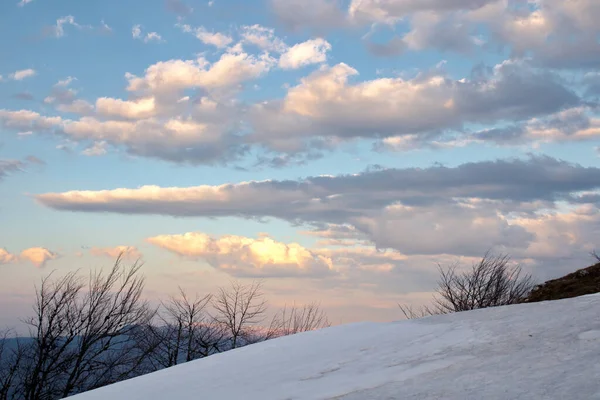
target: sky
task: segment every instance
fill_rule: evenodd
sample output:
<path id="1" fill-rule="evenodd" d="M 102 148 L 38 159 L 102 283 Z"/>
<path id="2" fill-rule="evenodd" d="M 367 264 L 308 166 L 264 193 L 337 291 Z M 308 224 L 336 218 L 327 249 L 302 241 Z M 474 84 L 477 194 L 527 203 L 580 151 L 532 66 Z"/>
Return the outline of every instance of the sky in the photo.
<path id="1" fill-rule="evenodd" d="M 366 320 L 385 321 L 403 318 L 397 304 L 427 304 L 436 285 L 438 265 L 470 265 L 488 250 L 509 255 L 540 282 L 591 264 L 590 252 L 600 247 L 600 71 L 600 3 L 596 0 L 220 0 L 206 1 L 184 0 L 5 0 L 0 5 L 0 325 L 14 325 L 31 311 L 35 283 L 48 274 L 109 267 L 121 251 L 129 262 L 142 258 L 148 299 L 155 302 L 177 292 L 179 286 L 190 293 L 206 294 L 232 281 L 261 282 L 272 307 L 319 302 L 334 324 Z"/>

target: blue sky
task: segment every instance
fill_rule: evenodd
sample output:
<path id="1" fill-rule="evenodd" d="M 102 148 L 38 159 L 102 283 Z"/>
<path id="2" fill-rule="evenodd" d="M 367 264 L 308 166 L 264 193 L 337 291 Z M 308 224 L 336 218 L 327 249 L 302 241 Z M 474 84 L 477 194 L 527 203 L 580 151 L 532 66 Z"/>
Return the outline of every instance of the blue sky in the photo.
<path id="1" fill-rule="evenodd" d="M 404 0 L 299 0 L 229 1 L 155 0 L 137 1 L 13 0 L 0 3 L 0 277 L 0 324 L 12 324 L 28 310 L 34 283 L 51 271 L 107 266 L 120 249 L 145 260 L 149 297 L 155 300 L 174 292 L 180 284 L 190 291 L 209 292 L 231 280 L 264 279 L 266 293 L 275 306 L 292 302 L 320 301 L 334 322 L 400 319 L 396 303 L 424 304 L 435 286 L 435 263 L 472 262 L 490 248 L 507 253 L 543 280 L 585 266 L 600 230 L 598 190 L 600 186 L 599 138 L 600 54 L 600 6 L 595 0 L 563 1 L 462 0 L 453 2 Z"/>

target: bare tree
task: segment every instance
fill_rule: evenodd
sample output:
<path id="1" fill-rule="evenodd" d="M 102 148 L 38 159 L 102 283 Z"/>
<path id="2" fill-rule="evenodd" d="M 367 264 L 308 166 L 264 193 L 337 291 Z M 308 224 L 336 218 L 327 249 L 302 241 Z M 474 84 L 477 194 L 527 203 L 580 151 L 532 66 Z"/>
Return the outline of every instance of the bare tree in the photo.
<path id="1" fill-rule="evenodd" d="M 212 320 L 206 311 L 207 306 L 213 298 L 210 294 L 191 300 L 183 290 L 179 287 L 179 296 L 170 298 L 167 302 L 162 302 L 158 316 L 159 322 L 158 326 L 149 325 L 138 340 L 142 342 L 139 345 L 148 350 L 150 354 L 149 358 L 155 370 L 175 365 L 181 362 L 185 362 L 206 356 L 219 351 L 219 343 L 222 339 L 223 333 L 219 326 L 212 324 Z"/>
<path id="2" fill-rule="evenodd" d="M 479 262 L 472 265 L 471 270 L 464 272 L 457 272 L 458 264 L 453 265 L 446 269 L 439 266 L 440 276 L 437 292 L 432 306 L 417 310 L 404 306 L 400 306 L 406 317 L 411 318 L 420 317 L 428 315 L 443 314 L 519 303 L 523 301 L 535 286 L 531 274 L 522 275 L 522 268 L 518 265 L 510 266 L 510 257 L 506 255 L 493 256 L 488 251 Z"/>
<path id="3" fill-rule="evenodd" d="M 138 274 L 142 264 L 137 262 L 129 268 L 123 268 L 121 255 L 106 275 L 101 271 L 91 273 L 87 283 L 74 271 L 53 282 L 51 275 L 43 279 L 41 285 L 36 291 L 35 316 L 27 320 L 34 343 L 26 354 L 27 359 L 24 383 L 23 398 L 30 400 L 62 398 L 124 379 L 133 375 L 143 360 L 143 356 L 131 343 L 130 337 L 138 326 L 148 324 L 154 312 L 141 297 L 144 285 L 144 278 Z"/>
<path id="4" fill-rule="evenodd" d="M 595 250 L 591 252 L 591 256 L 598 262 L 600 262 L 600 254 Z"/>
<path id="5" fill-rule="evenodd" d="M 302 332 L 324 328 L 331 326 L 326 315 L 317 303 L 312 303 L 299 307 L 295 305 L 289 308 L 285 306 L 273 317 L 265 339 L 269 339 L 273 337 L 290 335 Z"/>
<path id="6" fill-rule="evenodd" d="M 212 303 L 215 310 L 214 321 L 223 328 L 230 340 L 232 349 L 256 341 L 256 325 L 264 320 L 267 304 L 259 282 L 255 282 L 249 285 L 244 285 L 233 281 L 228 289 L 220 288 Z"/>
<path id="7" fill-rule="evenodd" d="M 10 330 L 5 330 L 0 335 L 0 400 L 17 399 L 20 392 L 20 386 L 21 378 L 20 374 L 22 370 L 26 347 L 22 341 Z"/>

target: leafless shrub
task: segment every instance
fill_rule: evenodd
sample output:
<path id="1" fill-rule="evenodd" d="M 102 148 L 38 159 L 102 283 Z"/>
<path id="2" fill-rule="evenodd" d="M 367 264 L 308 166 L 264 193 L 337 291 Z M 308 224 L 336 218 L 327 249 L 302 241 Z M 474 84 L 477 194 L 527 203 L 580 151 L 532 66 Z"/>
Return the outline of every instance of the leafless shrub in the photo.
<path id="1" fill-rule="evenodd" d="M 272 320 L 266 338 L 270 338 L 280 336 L 285 336 L 308 331 L 329 327 L 330 323 L 326 315 L 317 303 L 311 303 L 301 307 L 293 306 L 289 308 L 286 306 L 275 315 Z"/>
<path id="2" fill-rule="evenodd" d="M 598 262 L 600 262 L 600 254 L 595 250 L 591 252 L 591 256 Z"/>
<path id="3" fill-rule="evenodd" d="M 473 265 L 470 271 L 462 272 L 457 272 L 458 264 L 453 265 L 445 269 L 439 266 L 440 276 L 433 305 L 416 311 L 410 307 L 400 306 L 406 317 L 411 318 L 464 311 L 519 303 L 523 301 L 535 286 L 531 274 L 522 275 L 522 268 L 518 265 L 510 266 L 510 257 L 506 255 L 493 256 L 488 251 L 479 262 Z"/>

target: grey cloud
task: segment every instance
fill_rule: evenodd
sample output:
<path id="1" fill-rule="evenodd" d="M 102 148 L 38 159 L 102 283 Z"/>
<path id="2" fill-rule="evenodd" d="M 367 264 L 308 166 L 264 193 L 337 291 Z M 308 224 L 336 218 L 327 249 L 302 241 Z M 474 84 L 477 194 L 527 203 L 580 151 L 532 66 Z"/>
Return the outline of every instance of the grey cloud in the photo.
<path id="1" fill-rule="evenodd" d="M 407 50 L 407 46 L 403 39 L 397 36 L 396 36 L 385 43 L 379 43 L 368 40 L 366 42 L 366 47 L 368 51 L 372 54 L 376 56 L 383 57 L 390 57 L 397 56 L 402 54 Z"/>
<path id="2" fill-rule="evenodd" d="M 378 210 L 393 203 L 406 201 L 412 204 L 431 204 L 453 198 L 476 198 L 525 202 L 540 200 L 553 201 L 566 199 L 569 193 L 600 188 L 600 168 L 579 166 L 548 157 L 532 157 L 526 160 L 500 160 L 464 164 L 454 168 L 438 166 L 425 169 L 390 169 L 353 175 L 313 177 L 298 181 L 266 181 L 224 185 L 217 189 L 225 201 L 207 198 L 202 192 L 202 187 L 186 189 L 157 189 L 161 196 L 146 197 L 143 189 L 131 189 L 126 198 L 119 197 L 118 192 L 123 190 L 100 192 L 50 193 L 37 195 L 36 199 L 45 206 L 61 210 L 93 212 L 109 212 L 129 214 L 157 214 L 177 216 L 209 216 L 275 217 L 280 219 L 328 222 L 340 222 L 347 218 L 360 216 L 370 210 Z M 187 194 L 185 198 L 178 195 L 178 191 Z"/>
<path id="3" fill-rule="evenodd" d="M 338 2 L 334 0 L 270 0 L 270 5 L 272 10 L 279 21 L 288 29 L 294 31 L 305 29 L 309 29 L 318 32 L 322 32 L 347 25 L 347 21 L 344 11 L 338 6 Z"/>
<path id="4" fill-rule="evenodd" d="M 27 92 L 18 92 L 20 93 L 15 93 L 12 97 L 16 99 L 30 101 L 34 100 L 34 97 L 31 93 Z"/>
<path id="5" fill-rule="evenodd" d="M 346 83 L 342 86 L 336 83 L 336 96 L 320 92 L 325 85 L 318 82 L 329 79 L 328 74 L 346 67 L 339 65 L 328 70 L 315 72 L 297 87 L 289 90 L 293 96 L 302 93 L 302 106 L 313 110 L 314 115 L 300 115 L 284 109 L 285 101 L 275 101 L 253 107 L 248 114 L 255 131 L 248 138 L 275 151 L 291 153 L 305 151 L 307 139 L 317 137 L 327 137 L 342 140 L 357 138 L 382 138 L 406 135 L 418 135 L 417 144 L 434 141 L 450 131 L 461 132 L 467 123 L 478 123 L 491 124 L 508 121 L 513 122 L 547 115 L 581 104 L 582 100 L 553 73 L 533 68 L 524 61 L 508 61 L 495 67 L 488 74 L 484 69 L 472 79 L 454 80 L 438 73 L 435 79 L 442 80 L 434 84 L 427 81 L 432 79 L 431 74 L 424 73 L 410 81 L 403 83 L 386 82 L 387 88 L 383 84 L 377 89 L 383 93 L 378 99 L 361 96 L 364 86 Z M 401 100 L 399 91 L 406 91 L 406 95 L 415 97 L 414 101 L 400 106 Z M 413 91 L 413 86 L 419 85 L 419 92 Z"/>
<path id="6" fill-rule="evenodd" d="M 166 9 L 172 12 L 181 16 L 186 16 L 190 15 L 193 11 L 193 9 L 181 0 L 165 0 L 165 5 Z"/>
<path id="7" fill-rule="evenodd" d="M 313 226 L 312 234 L 331 239 L 351 239 L 371 242 L 379 248 L 392 248 L 408 255 L 446 254 L 480 256 L 483 247 L 496 246 L 525 254 L 528 248 L 539 241 L 539 230 L 528 230 L 529 225 L 511 222 L 511 218 L 539 219 L 535 213 L 541 209 L 555 208 L 555 201 L 573 201 L 573 193 L 600 189 L 600 168 L 579 166 L 548 157 L 531 157 L 525 160 L 502 160 L 464 164 L 454 168 L 436 166 L 424 169 L 387 169 L 352 175 L 310 177 L 304 180 L 268 181 L 186 188 L 143 187 L 138 189 L 117 189 L 112 191 L 51 193 L 36 195 L 36 201 L 55 210 L 131 214 L 155 214 L 182 217 L 237 217 L 258 219 L 277 218 L 299 225 Z M 554 223 L 559 231 L 572 228 L 558 218 Z M 589 223 L 583 218 L 579 224 L 589 230 Z"/>
<path id="8" fill-rule="evenodd" d="M 0 182 L 9 175 L 20 172 L 25 172 L 27 167 L 33 164 L 40 166 L 46 165 L 44 161 L 34 156 L 30 155 L 23 160 L 5 159 L 0 159 Z"/>
<path id="9" fill-rule="evenodd" d="M 0 181 L 10 174 L 17 172 L 22 172 L 25 164 L 21 161 L 17 160 L 4 160 L 0 159 Z"/>

